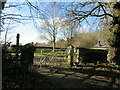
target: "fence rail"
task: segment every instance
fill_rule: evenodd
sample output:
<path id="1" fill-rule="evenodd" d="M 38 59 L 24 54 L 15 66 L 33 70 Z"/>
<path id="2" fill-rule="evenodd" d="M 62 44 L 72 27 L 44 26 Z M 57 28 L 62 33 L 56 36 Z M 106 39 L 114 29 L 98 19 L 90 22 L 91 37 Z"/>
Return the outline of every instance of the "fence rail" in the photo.
<path id="1" fill-rule="evenodd" d="M 64 64 L 68 62 L 68 54 L 65 54 L 61 53 L 63 54 L 59 53 L 59 55 L 50 55 L 48 54 L 46 55 L 34 56 L 34 65 L 39 65 L 41 67 L 44 65 L 54 66 L 58 66 L 62 64 Z"/>

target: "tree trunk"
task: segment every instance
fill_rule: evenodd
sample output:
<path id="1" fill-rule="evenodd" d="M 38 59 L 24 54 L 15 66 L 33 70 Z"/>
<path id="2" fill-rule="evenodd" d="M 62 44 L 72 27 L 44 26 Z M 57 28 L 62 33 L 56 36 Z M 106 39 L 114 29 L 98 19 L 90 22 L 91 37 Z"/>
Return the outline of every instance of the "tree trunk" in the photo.
<path id="1" fill-rule="evenodd" d="M 55 50 L 55 42 L 53 42 L 53 53 Z"/>
<path id="2" fill-rule="evenodd" d="M 110 48 L 109 46 L 109 51 L 107 57 L 107 61 L 108 59 L 109 63 L 120 65 L 120 2 L 115 2 L 117 3 L 113 3 L 112 6 L 112 12 L 114 15 L 114 16 L 111 29 L 110 30 L 112 34 L 111 34 L 109 42 Z"/>
<path id="3" fill-rule="evenodd" d="M 56 38 L 54 34 L 53 39 L 53 53 L 55 51 L 56 43 Z"/>

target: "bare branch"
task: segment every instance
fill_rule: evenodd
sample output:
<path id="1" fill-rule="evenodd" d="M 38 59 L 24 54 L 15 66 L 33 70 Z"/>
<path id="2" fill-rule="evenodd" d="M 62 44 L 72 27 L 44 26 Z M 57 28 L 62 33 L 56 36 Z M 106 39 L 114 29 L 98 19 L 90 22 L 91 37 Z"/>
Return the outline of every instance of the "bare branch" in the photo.
<path id="1" fill-rule="evenodd" d="M 17 7 L 24 5 L 28 5 L 24 3 L 23 4 L 11 5 L 4 7 L 6 8 Z"/>
<path id="2" fill-rule="evenodd" d="M 98 17 L 107 16 L 113 17 L 113 15 L 106 12 L 103 6 L 105 5 L 109 5 L 107 4 L 105 4 L 98 2 L 98 5 L 93 8 L 91 9 L 93 10 L 85 11 L 80 10 L 82 11 L 70 10 L 68 11 L 70 12 L 74 15 L 74 19 L 73 17 L 72 21 L 76 19 L 80 21 L 81 23 L 83 20 L 87 20 L 85 18 L 89 17 L 90 16 L 94 16 Z M 96 12 L 97 8 L 99 13 L 100 11 L 100 6 L 104 12 L 104 14 L 98 14 L 100 13 L 96 14 Z M 84 5 L 80 7 L 83 7 L 87 4 L 85 3 L 80 5 Z M 95 12 L 95 13 L 94 14 L 94 12 Z"/>
<path id="3" fill-rule="evenodd" d="M 96 15 L 94 14 L 89 16 L 94 16 L 99 17 L 106 16 L 107 15 L 111 17 L 115 17 L 114 16 L 108 13 L 104 13 L 106 14 Z"/>

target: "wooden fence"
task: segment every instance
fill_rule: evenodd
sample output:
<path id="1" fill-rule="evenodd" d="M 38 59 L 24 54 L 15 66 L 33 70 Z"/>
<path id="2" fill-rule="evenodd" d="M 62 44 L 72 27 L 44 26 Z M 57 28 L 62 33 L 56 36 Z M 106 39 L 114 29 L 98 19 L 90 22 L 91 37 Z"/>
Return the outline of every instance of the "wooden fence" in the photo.
<path id="1" fill-rule="evenodd" d="M 34 65 L 39 65 L 40 67 L 45 65 L 46 66 L 60 66 L 65 65 L 63 66 L 69 65 L 70 67 L 74 66 L 75 61 L 76 62 L 79 62 L 78 58 L 79 60 L 79 49 L 78 49 L 71 47 L 65 48 L 67 49 L 63 48 L 55 49 L 55 51 L 63 51 L 63 53 L 58 53 L 54 55 L 55 54 L 48 54 L 50 53 L 43 55 L 44 52 L 52 52 L 52 48 L 47 49 L 49 48 L 42 48 L 42 46 L 39 50 L 39 56 L 34 56 Z"/>
<path id="2" fill-rule="evenodd" d="M 25 61 L 27 65 L 30 64 L 30 65 L 34 63 L 35 66 L 37 64 L 41 66 L 43 65 L 58 66 L 64 65 L 62 64 L 70 65 L 70 67 L 74 66 L 75 65 L 81 63 L 79 62 L 90 63 L 98 63 L 96 62 L 100 61 L 98 62 L 105 61 L 107 56 L 107 51 L 103 51 L 99 50 L 98 51 L 89 49 L 81 48 L 75 48 L 72 46 L 70 46 L 66 48 L 55 48 L 55 51 L 62 51 L 65 53 L 57 53 L 57 56 L 56 54 L 52 54 L 46 53 L 48 54 L 43 55 L 43 52 L 52 52 L 53 47 L 44 47 L 34 46 L 31 44 L 24 45 L 24 48 L 22 45 L 20 48 L 19 44 L 19 40 L 20 36 L 21 35 L 17 34 L 16 45 L 16 49 L 15 53 L 16 58 L 16 62 L 18 62 L 19 58 L 19 53 L 21 53 L 21 57 L 20 62 L 23 64 L 25 64 Z M 37 50 L 39 50 L 39 56 L 33 56 L 35 48 Z M 21 52 L 19 52 L 19 51 L 21 47 L 22 47 Z M 15 52 L 11 52 L 9 53 L 13 53 Z M 34 57 L 34 62 L 33 60 Z"/>
<path id="3" fill-rule="evenodd" d="M 47 51 L 52 52 L 52 49 L 44 49 L 42 48 L 39 52 L 39 56 L 34 56 L 34 65 L 39 65 L 40 67 L 45 66 L 60 66 L 64 64 L 65 65 L 66 64 L 67 66 L 68 60 L 68 53 L 65 52 L 61 53 L 52 54 L 48 53 L 44 55 L 43 53 L 45 52 L 49 52 Z M 62 49 L 55 49 L 55 51 L 62 51 Z"/>
<path id="4" fill-rule="evenodd" d="M 95 64 L 100 63 L 108 63 L 107 60 L 107 55 L 108 51 L 107 50 L 93 49 L 79 48 L 75 48 L 71 46 L 67 47 L 69 48 L 63 49 L 55 49 L 55 51 L 63 51 L 68 53 L 64 53 L 57 55 L 52 55 L 46 54 L 48 55 L 42 55 L 42 53 L 47 51 L 51 52 L 50 51 L 52 52 L 52 48 L 48 49 L 49 48 L 45 49 L 41 48 L 41 50 L 39 50 L 39 55 L 41 56 L 35 56 L 34 59 L 35 64 L 37 64 L 41 66 L 44 64 L 44 65 L 48 65 L 48 64 L 52 66 L 56 66 L 59 65 L 59 66 L 64 63 L 64 64 L 69 65 L 70 65 L 70 67 L 77 65 L 81 63 L 87 64 L 91 63 Z M 63 63 L 60 63 L 61 62 Z"/>

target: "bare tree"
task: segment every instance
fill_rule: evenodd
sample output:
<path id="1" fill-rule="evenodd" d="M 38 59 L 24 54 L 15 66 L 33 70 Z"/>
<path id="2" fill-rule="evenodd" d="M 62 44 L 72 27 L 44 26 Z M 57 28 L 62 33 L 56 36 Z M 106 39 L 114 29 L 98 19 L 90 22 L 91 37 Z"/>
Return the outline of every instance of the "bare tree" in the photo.
<path id="1" fill-rule="evenodd" d="M 29 20 L 31 19 L 27 18 L 29 17 L 23 18 L 25 17 L 20 14 L 17 14 L 8 12 L 4 12 L 4 10 L 2 10 L 1 9 L 1 13 L 0 20 L 1 18 L 0 24 L 1 28 L 0 29 L 0 33 L 4 33 L 3 34 L 5 33 L 4 38 L 2 37 L 3 40 L 0 42 L 3 43 L 6 45 L 6 44 L 13 36 L 9 38 L 8 37 L 9 33 L 10 35 L 10 30 L 12 30 L 15 26 L 13 25 L 16 25 L 18 23 L 22 23 L 21 19 L 22 20 L 26 20 L 26 18 Z M 23 5 L 24 7 L 25 4 L 24 3 L 18 4 L 19 3 L 14 4 L 16 3 L 12 4 L 14 3 L 9 3 L 5 0 L 3 0 L 1 7 L 2 5 L 2 9 L 3 9 L 4 6 L 4 9 L 10 9 L 11 7 L 16 9 L 22 6 Z M 7 4 L 5 7 L 5 2 Z"/>
<path id="2" fill-rule="evenodd" d="M 0 35 L 1 37 L 2 27 L 2 21 L 3 21 L 1 17 L 2 11 L 2 9 L 4 9 L 6 1 L 6 0 L 4 2 L 0 1 Z"/>
<path id="3" fill-rule="evenodd" d="M 84 21 L 85 20 L 89 17 L 91 16 L 103 18 L 101 17 L 111 17 L 112 19 L 110 31 L 112 33 L 111 36 L 109 44 L 110 45 L 107 59 L 110 63 L 112 63 L 120 65 L 120 2 L 115 2 L 115 1 L 113 2 L 88 2 L 78 3 L 75 5 L 74 5 L 73 9 L 70 9 L 69 12 L 73 19 L 72 19 L 73 21 L 76 20 L 80 22 Z M 110 11 L 109 11 L 106 9 L 110 9 Z"/>
<path id="4" fill-rule="evenodd" d="M 4 38 L 2 36 L 3 41 L 2 43 L 3 43 L 7 44 L 5 43 L 11 39 L 11 36 L 9 39 L 8 36 L 10 36 L 10 31 L 12 31 L 15 26 L 16 25 L 20 23 L 20 24 L 24 24 L 25 22 L 23 21 L 31 21 L 29 20 L 33 21 L 31 20 L 38 18 L 37 16 L 33 15 L 31 15 L 28 9 L 28 14 L 27 15 L 22 13 L 21 12 L 22 9 L 28 7 L 28 6 L 27 2 L 6 2 L 6 5 L 3 6 L 5 6 L 4 9 L 6 9 L 1 12 L 1 17 L 0 15 L 1 19 L 1 26 L 0 30 L 1 28 L 0 32 L 2 32 L 2 35 L 5 33 Z M 13 12 L 12 11 L 10 12 L 6 12 L 6 10 L 11 10 L 12 9 L 13 10 L 13 7 L 15 11 L 17 10 L 17 12 Z M 20 12 L 18 12 L 19 9 Z"/>
<path id="5" fill-rule="evenodd" d="M 108 46 L 109 45 L 108 40 L 109 42 L 109 37 L 111 37 L 111 32 L 109 31 L 111 24 L 110 26 L 111 21 L 107 21 L 110 19 L 108 17 L 107 20 L 102 20 L 102 22 L 100 24 L 100 29 L 96 31 L 96 33 L 98 40 L 102 43 L 100 44 Z"/>
<path id="6" fill-rule="evenodd" d="M 71 22 L 71 20 L 68 16 L 68 18 L 62 22 L 62 27 L 61 25 L 62 31 L 62 32 L 64 40 L 68 41 L 66 43 L 68 46 L 73 44 L 74 40 L 73 38 L 77 37 L 77 36 L 80 32 L 79 31 L 79 27 L 78 23 L 74 22 Z"/>
<path id="7" fill-rule="evenodd" d="M 56 46 L 56 41 L 58 32 L 60 29 L 60 24 L 62 20 L 63 16 L 64 18 L 63 14 L 64 15 L 60 4 L 56 2 L 47 3 L 46 2 L 47 6 L 42 7 L 42 10 L 41 8 L 37 6 L 39 3 L 40 7 L 41 5 L 41 3 L 37 2 L 36 2 L 37 4 L 37 5 L 34 5 L 30 2 L 28 1 L 27 1 L 29 6 L 36 10 L 36 13 L 40 15 L 37 15 L 42 17 L 40 18 L 38 18 L 37 21 L 35 19 L 34 22 L 37 23 L 37 27 L 40 33 L 46 33 L 42 35 L 41 38 L 48 40 L 48 41 L 53 43 L 53 52 Z M 33 15 L 32 9 L 31 12 Z M 44 35 L 47 34 L 47 36 Z M 43 2 L 42 4 L 44 4 Z"/>

